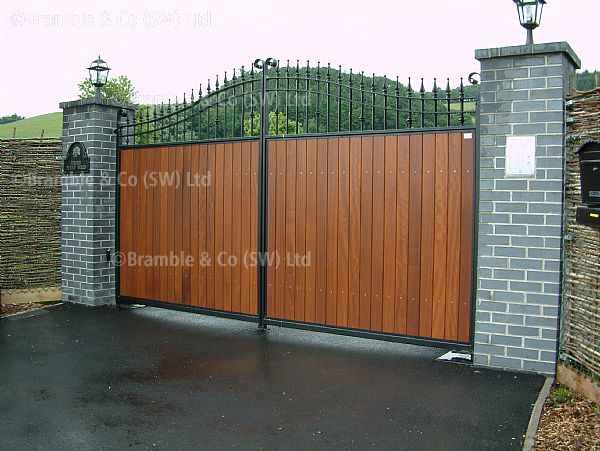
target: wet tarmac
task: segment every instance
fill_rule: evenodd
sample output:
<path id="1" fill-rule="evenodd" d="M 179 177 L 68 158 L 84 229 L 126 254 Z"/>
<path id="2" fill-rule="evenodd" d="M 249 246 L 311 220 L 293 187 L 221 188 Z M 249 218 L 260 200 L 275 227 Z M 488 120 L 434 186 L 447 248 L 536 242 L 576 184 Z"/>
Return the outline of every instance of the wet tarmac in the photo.
<path id="1" fill-rule="evenodd" d="M 435 361 L 446 350 L 274 327 L 264 334 L 256 334 L 255 324 L 149 307 L 125 310 L 64 305 L 0 321 L 0 449 L 48 450 L 127 449 L 313 449 L 500 450 L 521 449 L 531 410 L 544 379 L 540 376 L 475 368 L 468 365 Z"/>

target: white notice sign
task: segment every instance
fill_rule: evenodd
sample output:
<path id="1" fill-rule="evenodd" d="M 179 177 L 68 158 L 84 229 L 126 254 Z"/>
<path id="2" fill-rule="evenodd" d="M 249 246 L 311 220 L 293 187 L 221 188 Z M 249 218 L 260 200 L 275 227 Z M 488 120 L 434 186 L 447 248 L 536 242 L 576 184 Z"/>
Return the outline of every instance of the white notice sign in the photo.
<path id="1" fill-rule="evenodd" d="M 535 176 L 536 164 L 536 159 L 535 155 L 536 149 L 536 136 L 508 136 L 506 142 L 506 150 L 505 173 L 507 177 L 530 177 Z"/>

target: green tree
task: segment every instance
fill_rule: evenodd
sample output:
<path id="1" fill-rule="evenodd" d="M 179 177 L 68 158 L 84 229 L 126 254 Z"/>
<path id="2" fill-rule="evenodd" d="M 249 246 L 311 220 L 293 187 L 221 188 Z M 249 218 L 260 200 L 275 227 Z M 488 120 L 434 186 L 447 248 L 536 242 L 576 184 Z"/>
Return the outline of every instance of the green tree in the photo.
<path id="1" fill-rule="evenodd" d="M 283 113 L 276 114 L 273 110 L 269 114 L 269 136 L 293 134 L 300 134 L 305 133 L 302 123 L 298 122 L 298 132 L 296 132 L 296 121 L 286 118 Z M 260 133 L 259 115 L 256 115 L 253 122 L 250 118 L 244 119 L 244 136 L 258 136 Z"/>
<path id="2" fill-rule="evenodd" d="M 9 115 L 0 117 L 0 124 L 4 124 L 9 123 L 16 122 L 16 121 L 24 119 L 25 118 L 16 114 L 11 114 L 13 115 Z"/>
<path id="3" fill-rule="evenodd" d="M 594 89 L 596 86 L 596 78 L 600 73 L 597 71 L 591 71 L 586 70 L 581 72 L 577 72 L 576 77 L 576 89 L 579 91 L 588 91 Z"/>
<path id="4" fill-rule="evenodd" d="M 106 85 L 100 88 L 101 94 L 104 99 L 127 103 L 132 103 L 133 100 L 137 93 L 131 80 L 126 75 L 119 75 L 118 77 L 109 79 Z M 90 98 L 96 96 L 96 87 L 92 85 L 90 79 L 86 78 L 83 82 L 78 85 L 80 98 Z"/>

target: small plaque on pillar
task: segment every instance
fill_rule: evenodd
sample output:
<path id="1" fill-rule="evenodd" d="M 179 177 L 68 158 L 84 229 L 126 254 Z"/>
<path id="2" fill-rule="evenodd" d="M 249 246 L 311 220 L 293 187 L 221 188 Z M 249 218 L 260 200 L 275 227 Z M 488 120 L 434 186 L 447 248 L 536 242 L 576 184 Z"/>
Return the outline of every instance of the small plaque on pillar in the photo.
<path id="1" fill-rule="evenodd" d="M 506 150 L 505 173 L 507 177 L 531 177 L 535 176 L 536 166 L 536 136 L 509 136 L 506 140 Z"/>
<path id="2" fill-rule="evenodd" d="M 84 144 L 80 142 L 74 142 L 69 146 L 66 158 L 64 161 L 64 173 L 73 175 L 90 173 L 90 159 L 88 155 L 87 150 Z"/>

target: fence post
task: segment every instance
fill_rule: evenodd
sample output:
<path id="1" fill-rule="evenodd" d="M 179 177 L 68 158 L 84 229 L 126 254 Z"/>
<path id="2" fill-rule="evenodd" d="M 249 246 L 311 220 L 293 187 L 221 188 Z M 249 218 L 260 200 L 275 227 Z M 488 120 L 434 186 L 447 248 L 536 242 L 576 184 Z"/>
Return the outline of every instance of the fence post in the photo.
<path id="1" fill-rule="evenodd" d="M 481 64 L 479 233 L 478 276 L 474 353 L 474 363 L 481 365 L 554 374 L 556 366 L 559 310 L 561 295 L 561 265 L 565 120 L 565 97 L 572 90 L 576 68 L 580 67 L 580 60 L 566 42 L 476 50 L 475 55 Z M 529 136 L 523 141 L 533 143 L 535 165 L 531 175 L 520 175 L 507 170 L 508 163 L 527 164 L 524 153 L 515 152 L 516 160 L 507 158 L 507 138 Z"/>
<path id="2" fill-rule="evenodd" d="M 61 253 L 62 267 L 62 285 L 63 301 L 91 305 L 115 304 L 115 294 L 116 272 L 112 257 L 115 251 L 115 209 L 116 197 L 115 188 L 116 166 L 116 130 L 119 110 L 134 110 L 136 106 L 95 98 L 60 103 L 63 110 L 63 160 L 66 156 L 68 147 L 75 142 L 82 142 L 87 149 L 90 160 L 90 174 L 62 175 L 62 205 L 61 209 L 62 227 Z"/>

